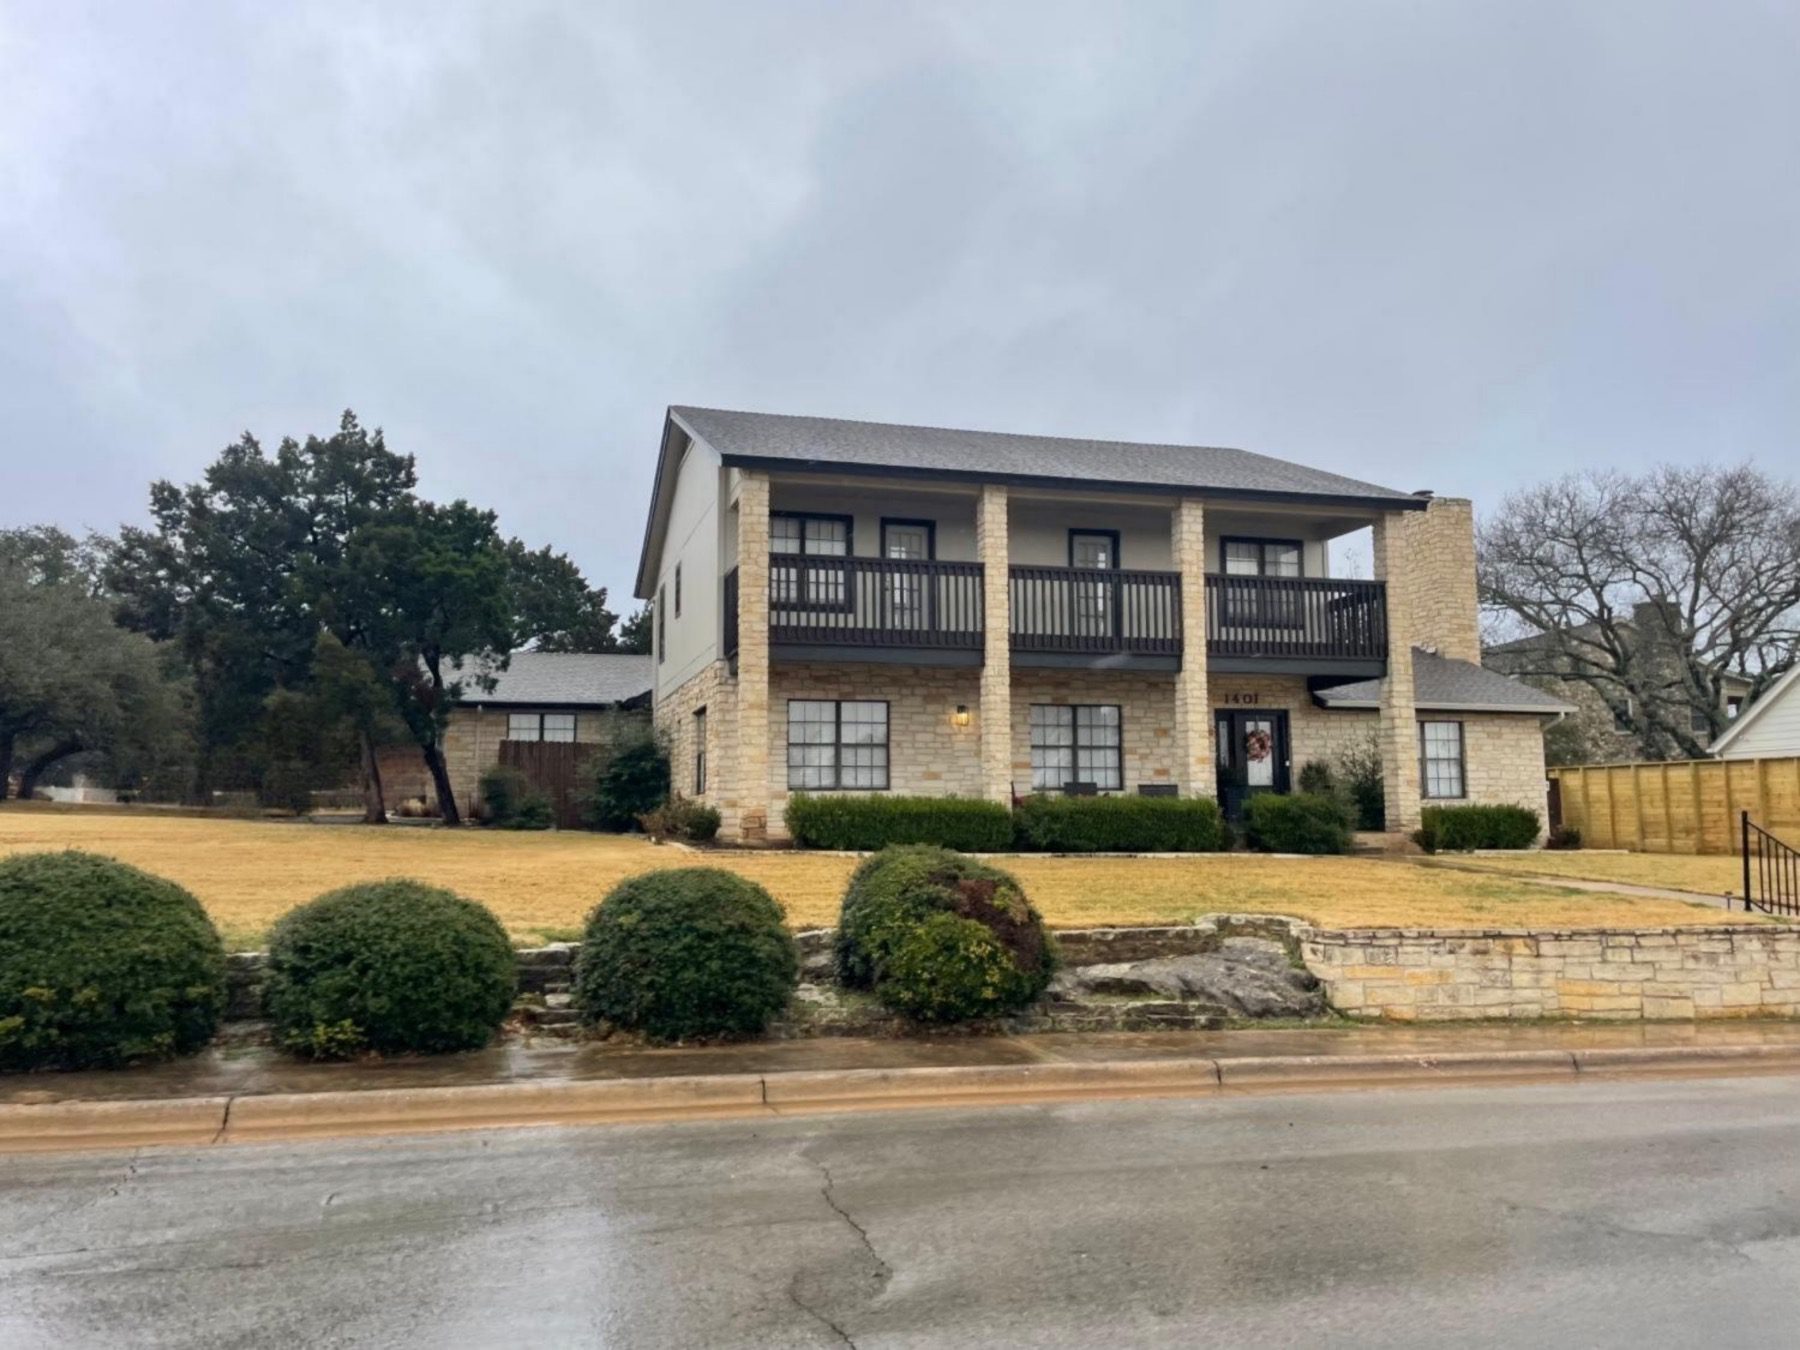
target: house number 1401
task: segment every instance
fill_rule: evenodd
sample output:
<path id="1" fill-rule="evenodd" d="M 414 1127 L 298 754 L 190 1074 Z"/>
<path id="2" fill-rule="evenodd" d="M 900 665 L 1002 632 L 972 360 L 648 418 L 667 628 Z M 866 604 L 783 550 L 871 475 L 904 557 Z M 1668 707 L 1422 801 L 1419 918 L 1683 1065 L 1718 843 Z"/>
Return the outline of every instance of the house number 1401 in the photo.
<path id="1" fill-rule="evenodd" d="M 1227 694 L 1225 701 L 1227 705 L 1240 706 L 1257 706 L 1260 702 L 1260 694 L 1252 692 L 1240 692 Z"/>

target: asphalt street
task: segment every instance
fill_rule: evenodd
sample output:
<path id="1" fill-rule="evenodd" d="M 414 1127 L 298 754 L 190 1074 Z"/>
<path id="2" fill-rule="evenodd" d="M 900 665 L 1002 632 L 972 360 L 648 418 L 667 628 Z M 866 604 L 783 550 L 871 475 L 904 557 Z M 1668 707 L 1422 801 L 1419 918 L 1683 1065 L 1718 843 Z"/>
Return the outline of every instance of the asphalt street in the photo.
<path id="1" fill-rule="evenodd" d="M 1794 1346 L 1800 1335 L 1800 1078 L 1751 1077 L 1222 1098 L 447 1135 L 424 1138 L 0 1159 L 0 1344 L 11 1350 L 69 1346 L 1524 1346 Z"/>

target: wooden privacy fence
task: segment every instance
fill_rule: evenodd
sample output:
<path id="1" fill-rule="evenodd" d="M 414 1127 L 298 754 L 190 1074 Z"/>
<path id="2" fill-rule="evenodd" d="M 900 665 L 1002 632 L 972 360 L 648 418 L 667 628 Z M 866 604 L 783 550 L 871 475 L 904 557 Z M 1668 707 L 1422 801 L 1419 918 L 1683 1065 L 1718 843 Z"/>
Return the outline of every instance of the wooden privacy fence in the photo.
<path id="1" fill-rule="evenodd" d="M 608 752 L 610 748 L 603 744 L 572 742 L 537 742 L 504 740 L 499 743 L 499 763 L 520 769 L 533 785 L 550 798 L 558 828 L 577 828 L 583 824 L 579 796 L 583 765 L 593 754 Z"/>
<path id="2" fill-rule="evenodd" d="M 1800 838 L 1800 757 L 1718 760 L 1552 767 L 1549 772 L 1559 802 L 1561 823 L 1580 828 L 1585 846 L 1669 853 L 1737 854 L 1741 848 L 1740 812 L 1748 812 L 1756 824 L 1790 841 Z"/>

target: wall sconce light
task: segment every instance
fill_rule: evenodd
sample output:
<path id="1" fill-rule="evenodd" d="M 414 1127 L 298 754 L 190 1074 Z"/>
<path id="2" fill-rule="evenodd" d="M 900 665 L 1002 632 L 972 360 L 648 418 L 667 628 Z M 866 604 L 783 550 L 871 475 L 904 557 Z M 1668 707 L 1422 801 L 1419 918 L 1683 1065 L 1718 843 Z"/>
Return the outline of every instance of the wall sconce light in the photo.
<path id="1" fill-rule="evenodd" d="M 953 724 L 958 727 L 966 727 L 970 724 L 971 716 L 967 705 L 957 705 L 952 718 Z"/>

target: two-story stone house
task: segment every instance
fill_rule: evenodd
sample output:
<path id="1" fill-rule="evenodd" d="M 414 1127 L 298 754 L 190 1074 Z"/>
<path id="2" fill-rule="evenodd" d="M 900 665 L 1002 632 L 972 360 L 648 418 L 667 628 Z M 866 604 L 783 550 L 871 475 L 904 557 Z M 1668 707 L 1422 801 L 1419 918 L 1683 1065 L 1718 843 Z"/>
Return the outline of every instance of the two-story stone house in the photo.
<path id="1" fill-rule="evenodd" d="M 1097 442 L 675 407 L 669 409 L 635 591 L 655 604 L 655 724 L 671 744 L 676 788 L 720 808 L 725 839 L 780 839 L 790 792 L 893 792 L 1011 799 L 1035 791 L 1216 795 L 1231 815 L 1249 792 L 1290 790 L 1302 765 L 1373 737 L 1381 749 L 1390 829 L 1413 829 L 1426 801 L 1544 804 L 1543 723 L 1568 705 L 1480 666 L 1470 504 L 1401 492 L 1239 450 Z M 1374 580 L 1329 577 L 1329 541 L 1366 528 L 1373 530 Z"/>

